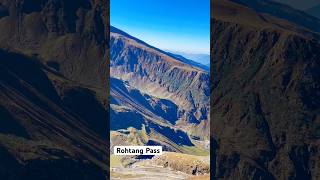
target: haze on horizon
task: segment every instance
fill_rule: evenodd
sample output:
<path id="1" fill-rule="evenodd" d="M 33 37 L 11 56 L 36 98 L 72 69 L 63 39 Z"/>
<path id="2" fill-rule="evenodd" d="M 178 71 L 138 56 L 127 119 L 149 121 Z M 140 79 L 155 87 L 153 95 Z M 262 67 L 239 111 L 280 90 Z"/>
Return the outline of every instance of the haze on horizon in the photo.
<path id="1" fill-rule="evenodd" d="M 176 1 L 166 0 L 159 1 L 153 0 L 111 0 L 110 5 L 110 24 L 115 27 L 120 29 L 133 36 L 144 41 L 149 44 L 158 48 L 179 52 L 199 54 L 210 54 L 210 1 L 208 0 L 201 1 L 187 0 L 174 0 Z"/>

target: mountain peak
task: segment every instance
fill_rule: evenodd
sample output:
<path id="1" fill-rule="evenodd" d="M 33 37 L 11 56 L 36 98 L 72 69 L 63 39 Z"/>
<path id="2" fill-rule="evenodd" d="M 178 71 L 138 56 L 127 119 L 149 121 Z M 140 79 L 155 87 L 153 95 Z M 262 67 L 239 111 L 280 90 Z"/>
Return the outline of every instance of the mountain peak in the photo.
<path id="1" fill-rule="evenodd" d="M 115 37 L 116 35 L 114 34 L 117 34 L 126 38 L 130 41 L 131 40 L 133 44 L 134 44 L 140 47 L 140 48 L 147 49 L 165 57 L 167 57 L 164 59 L 168 59 L 173 62 L 175 61 L 179 64 L 185 67 L 188 66 L 190 67 L 188 68 L 194 68 L 199 70 L 208 72 L 209 68 L 206 66 L 184 57 L 184 56 L 176 54 L 171 53 L 160 49 L 153 46 L 119 29 L 113 26 L 110 26 L 111 37 Z"/>

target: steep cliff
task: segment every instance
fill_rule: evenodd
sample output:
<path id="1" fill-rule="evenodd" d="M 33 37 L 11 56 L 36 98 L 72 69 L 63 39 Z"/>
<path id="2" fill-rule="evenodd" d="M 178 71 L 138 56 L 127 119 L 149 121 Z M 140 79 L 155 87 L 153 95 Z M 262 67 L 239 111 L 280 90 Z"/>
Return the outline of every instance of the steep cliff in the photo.
<path id="1" fill-rule="evenodd" d="M 306 28 L 268 14 L 259 14 L 254 9 L 226 0 L 212 1 L 211 22 L 212 54 L 211 61 L 212 69 L 211 122 L 211 157 L 213 169 L 213 177 L 221 179 L 319 179 L 320 165 L 318 160 L 320 156 L 319 132 L 320 122 L 320 60 L 320 46 L 319 35 L 311 32 Z"/>

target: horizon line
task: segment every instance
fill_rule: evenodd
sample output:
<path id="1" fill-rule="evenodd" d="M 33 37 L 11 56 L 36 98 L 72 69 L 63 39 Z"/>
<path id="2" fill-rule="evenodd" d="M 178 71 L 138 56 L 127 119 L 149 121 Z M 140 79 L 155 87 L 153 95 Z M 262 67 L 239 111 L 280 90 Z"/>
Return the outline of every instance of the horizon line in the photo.
<path id="1" fill-rule="evenodd" d="M 173 51 L 183 53 L 193 54 L 197 54 L 210 55 L 210 49 L 209 47 L 209 51 L 203 50 L 196 50 L 180 49 L 173 49 L 169 48 L 161 47 L 158 46 L 153 44 L 152 42 L 148 42 L 148 41 L 142 38 L 138 37 L 136 37 L 138 36 L 133 34 L 135 33 L 131 33 L 126 30 L 122 30 L 122 28 L 118 28 L 118 27 L 114 25 L 110 22 L 109 26 L 117 29 L 137 39 L 144 42 L 145 43 L 156 48 L 160 49 L 164 51 Z M 111 27 L 110 29 L 110 34 L 111 32 Z"/>

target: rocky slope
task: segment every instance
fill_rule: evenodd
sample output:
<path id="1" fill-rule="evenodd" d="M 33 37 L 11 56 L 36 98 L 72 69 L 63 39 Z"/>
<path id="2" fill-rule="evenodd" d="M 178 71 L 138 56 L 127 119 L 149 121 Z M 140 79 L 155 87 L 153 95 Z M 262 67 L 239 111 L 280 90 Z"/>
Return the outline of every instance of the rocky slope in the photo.
<path id="1" fill-rule="evenodd" d="M 107 89 L 108 65 L 105 59 L 108 46 L 108 23 L 109 1 L 80 0 L 75 2 L 60 0 L 20 0 L 16 1 L 0 0 L 0 65 L 1 71 L 0 85 L 1 89 L 0 96 L 0 114 L 1 118 L 0 139 L 0 179 L 106 179 L 108 169 L 107 164 L 108 114 Z"/>
<path id="2" fill-rule="evenodd" d="M 169 100 L 155 98 L 147 94 L 142 93 L 138 90 L 131 87 L 127 84 L 125 84 L 120 80 L 111 78 L 110 84 L 111 102 L 110 119 L 111 131 L 118 131 L 118 133 L 113 132 L 111 138 L 111 151 L 114 145 L 143 145 L 147 144 L 154 145 L 162 145 L 164 150 L 183 152 L 183 149 L 178 146 L 194 146 L 187 133 L 174 127 L 170 122 L 175 122 L 177 113 L 177 106 Z"/>
<path id="3" fill-rule="evenodd" d="M 196 126 L 203 127 L 208 124 L 209 114 L 209 74 L 204 70 L 195 66 L 193 66 L 183 61 L 170 54 L 155 48 L 113 27 L 111 28 L 110 51 L 110 73 L 112 77 L 125 81 L 133 88 L 137 89 L 142 92 L 158 99 L 164 99 L 159 103 L 164 103 L 165 99 L 176 107 L 174 108 L 169 121 L 173 125 L 179 126 L 181 128 L 188 128 Z M 209 130 L 208 128 L 204 130 L 198 131 L 196 135 L 206 138 L 209 137 Z M 162 110 L 159 109 L 155 114 L 160 115 Z"/>
<path id="4" fill-rule="evenodd" d="M 107 61 L 100 61 L 104 58 L 108 44 L 107 42 L 109 37 L 105 27 L 108 25 L 107 18 L 109 9 L 107 1 L 102 2 L 95 0 L 82 0 L 74 2 L 63 0 L 39 0 L 41 1 L 25 0 L 14 1 L 6 0 L 0 1 L 2 11 L 7 12 L 0 16 L 0 27 L 1 31 L 0 44 L 0 48 L 34 57 L 40 60 L 44 64 L 50 66 L 63 75 L 72 80 L 87 85 L 99 87 L 106 83 L 108 70 L 105 69 Z"/>
<path id="5" fill-rule="evenodd" d="M 307 28 L 312 31 L 319 32 L 320 32 L 320 20 L 317 18 L 306 13 L 306 12 L 295 9 L 287 5 L 268 0 L 232 0 L 232 1 L 243 5 L 253 9 L 258 12 L 260 13 L 269 14 L 274 16 L 291 22 L 299 26 Z"/>
<path id="6" fill-rule="evenodd" d="M 211 119 L 211 164 L 214 178 L 223 179 L 320 179 L 320 166 L 319 162 L 320 154 L 320 136 L 319 132 L 320 122 L 320 72 L 320 43 L 319 35 L 311 32 L 305 27 L 299 26 L 269 14 L 261 14 L 243 4 L 239 4 L 226 0 L 220 0 L 211 2 L 212 13 L 211 17 L 212 59 Z"/>
<path id="7" fill-rule="evenodd" d="M 110 88 L 111 148 L 116 145 L 162 145 L 163 151 L 170 152 L 177 152 L 153 157 L 138 156 L 130 157 L 120 157 L 110 156 L 118 159 L 117 161 L 122 167 L 115 166 L 111 162 L 111 179 L 121 178 L 158 179 L 161 177 L 168 179 L 183 179 L 200 174 L 208 174 L 210 169 L 208 165 L 209 158 L 208 153 L 209 123 L 209 75 L 207 70 L 201 68 L 202 66 L 183 57 L 157 49 L 136 38 L 111 26 L 110 45 Z M 207 160 L 205 164 L 197 160 L 197 158 Z"/>

